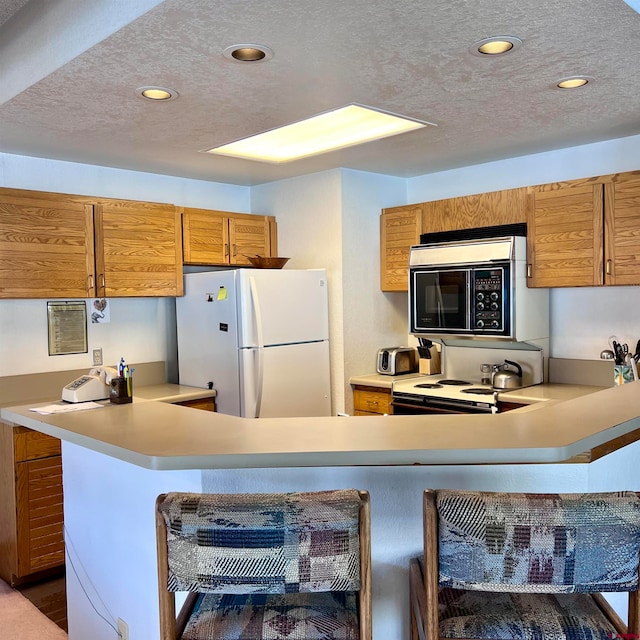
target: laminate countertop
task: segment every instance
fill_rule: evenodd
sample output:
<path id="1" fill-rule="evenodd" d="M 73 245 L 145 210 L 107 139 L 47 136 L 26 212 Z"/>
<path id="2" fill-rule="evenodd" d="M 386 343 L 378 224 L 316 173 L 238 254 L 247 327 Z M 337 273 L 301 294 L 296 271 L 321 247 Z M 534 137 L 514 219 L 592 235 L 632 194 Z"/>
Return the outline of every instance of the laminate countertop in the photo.
<path id="1" fill-rule="evenodd" d="M 564 401 L 583 396 L 606 389 L 606 387 L 578 384 L 567 384 L 545 383 L 512 390 L 498 392 L 498 400 L 506 402 L 510 402 L 525 405 L 530 405 L 542 402 L 551 402 Z M 394 381 L 419 377 L 416 373 L 394 376 L 375 374 L 368 374 L 350 377 L 350 384 L 354 386 L 364 386 L 391 390 Z"/>
<path id="2" fill-rule="evenodd" d="M 640 438 L 640 382 L 634 382 L 562 401 L 540 403 L 535 411 L 510 411 L 494 415 L 439 415 L 246 419 L 138 398 L 130 404 L 105 406 L 97 409 L 59 414 L 41 415 L 30 410 L 33 404 L 0 408 L 0 417 L 3 421 L 27 427 L 148 469 L 167 470 L 189 469 L 434 464 L 478 464 L 563 462 L 602 446 L 611 451 Z"/>

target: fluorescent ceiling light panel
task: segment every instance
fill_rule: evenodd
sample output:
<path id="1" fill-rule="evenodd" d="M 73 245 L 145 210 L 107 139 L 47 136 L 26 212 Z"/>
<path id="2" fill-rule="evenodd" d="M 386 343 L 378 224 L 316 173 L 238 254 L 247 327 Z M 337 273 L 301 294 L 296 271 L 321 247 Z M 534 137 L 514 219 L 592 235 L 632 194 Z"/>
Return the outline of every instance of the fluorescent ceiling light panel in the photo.
<path id="1" fill-rule="evenodd" d="M 403 133 L 425 127 L 431 123 L 416 121 L 359 105 L 351 105 L 314 116 L 310 118 L 228 144 L 207 150 L 209 153 L 274 163 L 282 163 L 347 147 Z"/>

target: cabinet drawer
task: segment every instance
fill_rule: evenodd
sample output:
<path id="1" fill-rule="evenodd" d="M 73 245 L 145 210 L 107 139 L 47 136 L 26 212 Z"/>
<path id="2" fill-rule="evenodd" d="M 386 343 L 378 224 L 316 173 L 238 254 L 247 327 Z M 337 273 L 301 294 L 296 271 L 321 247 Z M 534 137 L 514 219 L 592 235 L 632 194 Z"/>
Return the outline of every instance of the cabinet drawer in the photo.
<path id="1" fill-rule="evenodd" d="M 356 386 L 354 390 L 354 410 L 368 413 L 381 414 L 391 414 L 391 405 L 390 407 L 391 395 L 390 390 L 380 388 L 362 387 Z"/>
<path id="2" fill-rule="evenodd" d="M 60 440 L 51 436 L 23 427 L 15 427 L 14 432 L 15 462 L 20 462 L 53 456 L 61 454 L 61 445 Z"/>

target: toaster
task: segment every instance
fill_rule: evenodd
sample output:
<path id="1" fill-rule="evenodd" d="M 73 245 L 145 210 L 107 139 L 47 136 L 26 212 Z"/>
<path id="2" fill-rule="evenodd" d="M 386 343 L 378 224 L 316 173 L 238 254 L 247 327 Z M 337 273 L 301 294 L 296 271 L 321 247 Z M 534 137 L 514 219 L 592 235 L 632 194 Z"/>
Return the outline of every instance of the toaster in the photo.
<path id="1" fill-rule="evenodd" d="M 398 375 L 417 371 L 418 364 L 417 349 L 410 347 L 394 347 L 379 349 L 377 357 L 377 371 L 379 374 L 392 375 Z"/>

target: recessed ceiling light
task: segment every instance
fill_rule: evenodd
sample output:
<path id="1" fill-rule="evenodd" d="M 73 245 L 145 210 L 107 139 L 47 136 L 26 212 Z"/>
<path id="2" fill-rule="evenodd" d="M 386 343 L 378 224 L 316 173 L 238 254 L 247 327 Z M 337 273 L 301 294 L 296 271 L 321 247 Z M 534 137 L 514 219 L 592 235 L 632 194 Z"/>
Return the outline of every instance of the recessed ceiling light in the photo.
<path id="1" fill-rule="evenodd" d="M 177 98 L 179 95 L 177 91 L 163 87 L 155 86 L 145 86 L 136 89 L 135 93 L 138 97 L 150 100 L 159 101 L 168 101 Z"/>
<path id="2" fill-rule="evenodd" d="M 225 48 L 223 52 L 223 56 L 230 60 L 238 62 L 264 62 L 273 59 L 273 52 L 270 48 L 263 45 L 255 44 L 237 44 Z"/>
<path id="3" fill-rule="evenodd" d="M 469 48 L 470 53 L 480 57 L 500 55 L 513 51 L 522 44 L 522 40 L 513 36 L 496 36 L 494 37 L 486 38 L 476 42 Z"/>
<path id="4" fill-rule="evenodd" d="M 557 82 L 556 81 L 555 87 L 562 89 L 569 89 L 578 88 L 586 85 L 593 82 L 593 78 L 586 76 L 573 76 L 564 78 Z"/>
<path id="5" fill-rule="evenodd" d="M 209 153 L 274 163 L 286 162 L 375 140 L 422 128 L 433 123 L 415 120 L 363 106 L 353 104 L 314 116 L 307 119 L 204 151 Z"/>

